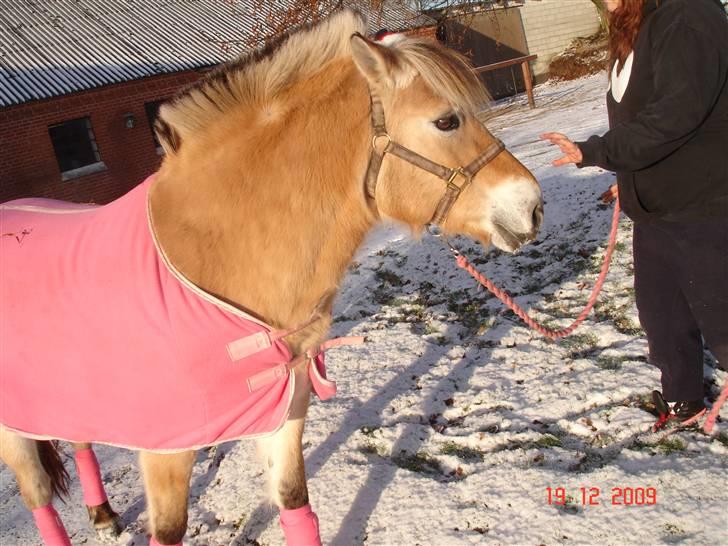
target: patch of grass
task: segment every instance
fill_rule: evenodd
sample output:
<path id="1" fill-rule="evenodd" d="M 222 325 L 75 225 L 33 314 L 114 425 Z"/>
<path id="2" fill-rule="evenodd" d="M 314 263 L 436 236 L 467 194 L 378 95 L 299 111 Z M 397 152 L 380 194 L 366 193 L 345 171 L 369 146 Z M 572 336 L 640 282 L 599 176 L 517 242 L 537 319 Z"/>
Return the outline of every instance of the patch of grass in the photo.
<path id="1" fill-rule="evenodd" d="M 598 451 L 588 449 L 579 459 L 577 462 L 569 467 L 570 472 L 580 473 L 589 472 L 603 467 L 611 459 L 604 456 Z"/>
<path id="2" fill-rule="evenodd" d="M 551 330 L 556 331 L 562 330 L 563 328 L 559 323 L 557 320 L 549 318 L 543 321 L 538 321 L 541 325 L 547 329 Z"/>
<path id="3" fill-rule="evenodd" d="M 539 447 L 545 448 L 562 447 L 562 442 L 558 437 L 548 434 L 544 435 L 535 442 L 535 445 Z"/>
<path id="4" fill-rule="evenodd" d="M 374 275 L 379 282 L 389 284 L 390 286 L 397 287 L 401 286 L 405 284 L 401 277 L 396 273 L 387 269 L 383 268 L 376 271 Z"/>
<path id="5" fill-rule="evenodd" d="M 569 303 L 563 301 L 559 301 L 548 306 L 545 310 L 547 312 L 553 317 L 558 318 L 572 318 L 575 316 L 575 312 L 570 309 Z"/>
<path id="6" fill-rule="evenodd" d="M 571 495 L 567 495 L 565 502 L 561 509 L 567 513 L 572 514 L 576 514 L 581 510 L 575 498 Z"/>
<path id="7" fill-rule="evenodd" d="M 381 428 L 380 426 L 372 425 L 365 425 L 359 429 L 361 433 L 365 435 L 366 436 L 373 436 L 376 432 L 380 430 Z"/>
<path id="8" fill-rule="evenodd" d="M 644 335 L 644 332 L 639 324 L 636 323 L 625 315 L 631 305 L 616 305 L 612 303 L 598 304 L 594 308 L 595 316 L 602 321 L 611 320 L 618 332 L 627 335 L 637 336 Z"/>
<path id="9" fill-rule="evenodd" d="M 437 473 L 441 472 L 441 468 L 438 462 L 423 452 L 419 452 L 415 454 L 401 454 L 391 459 L 394 464 L 399 467 L 417 473 Z"/>
<path id="10" fill-rule="evenodd" d="M 670 536 L 682 535 L 686 534 L 684 530 L 675 525 L 670 523 L 665 523 L 662 527 L 664 533 Z"/>
<path id="11" fill-rule="evenodd" d="M 488 309 L 484 302 L 479 299 L 467 299 L 462 303 L 454 299 L 450 299 L 447 304 L 447 309 L 458 316 L 458 321 L 464 326 L 471 330 L 477 330 L 490 317 Z"/>
<path id="12" fill-rule="evenodd" d="M 589 269 L 590 263 L 586 260 L 580 257 L 577 257 L 570 261 L 568 265 L 570 270 L 575 274 L 579 274 Z"/>
<path id="13" fill-rule="evenodd" d="M 623 405 L 630 407 L 635 407 L 640 409 L 648 413 L 657 414 L 654 403 L 653 404 L 651 393 L 647 393 L 643 394 L 636 394 L 624 401 Z"/>
<path id="14" fill-rule="evenodd" d="M 620 356 L 612 356 L 600 355 L 596 361 L 596 365 L 600 368 L 606 370 L 617 370 L 621 369 L 623 361 L 626 359 Z"/>
<path id="15" fill-rule="evenodd" d="M 728 447 L 728 433 L 724 432 L 721 432 L 716 438 L 717 441 L 726 447 Z"/>
<path id="16" fill-rule="evenodd" d="M 411 302 L 408 299 L 400 297 L 396 297 L 391 301 L 391 305 L 394 307 L 404 307 L 410 305 Z"/>
<path id="17" fill-rule="evenodd" d="M 597 274 L 600 272 L 603 264 L 603 256 L 601 253 L 598 255 L 592 255 L 589 260 L 588 269 L 590 273 Z"/>
<path id="18" fill-rule="evenodd" d="M 401 256 L 398 252 L 392 249 L 386 248 L 385 249 L 379 250 L 376 254 L 377 256 L 386 257 L 396 258 Z"/>
<path id="19" fill-rule="evenodd" d="M 644 442 L 640 440 L 636 440 L 627 446 L 627 448 L 633 451 L 646 452 L 652 452 L 654 445 L 649 444 Z"/>
<path id="20" fill-rule="evenodd" d="M 232 525 L 235 530 L 239 530 L 242 529 L 248 518 L 248 514 L 244 513 L 232 523 Z"/>
<path id="21" fill-rule="evenodd" d="M 543 283 L 539 280 L 532 280 L 524 284 L 523 289 L 524 293 L 529 294 L 538 293 L 543 287 Z"/>
<path id="22" fill-rule="evenodd" d="M 484 320 L 477 330 L 477 336 L 481 336 L 487 332 L 491 328 L 496 324 L 497 320 L 495 317 L 490 317 Z"/>
<path id="23" fill-rule="evenodd" d="M 584 334 L 573 334 L 562 339 L 560 343 L 565 347 L 571 349 L 582 349 L 595 347 L 598 343 L 598 339 L 596 335 L 592 333 L 588 333 Z"/>
<path id="24" fill-rule="evenodd" d="M 614 319 L 614 324 L 617 331 L 621 333 L 626 335 L 637 336 L 644 336 L 644 331 L 641 326 L 633 321 L 629 318 L 625 316 L 622 316 Z"/>
<path id="25" fill-rule="evenodd" d="M 395 308 L 396 314 L 387 318 L 387 322 L 390 324 L 405 323 L 425 323 L 428 317 L 425 307 L 407 302 L 401 298 L 397 298 L 388 302 L 381 302 L 384 304 Z"/>
<path id="26" fill-rule="evenodd" d="M 465 461 L 482 461 L 485 455 L 479 450 L 460 445 L 454 442 L 448 442 L 443 444 L 440 450 L 440 453 L 446 455 L 453 455 Z"/>
<path id="27" fill-rule="evenodd" d="M 376 455 L 380 457 L 387 457 L 387 452 L 386 448 L 369 439 L 358 448 L 363 453 L 371 455 Z"/>
<path id="28" fill-rule="evenodd" d="M 616 317 L 623 315 L 625 310 L 624 306 L 620 307 L 611 302 L 605 303 L 597 302 L 594 307 L 594 314 L 597 319 L 602 320 L 612 320 Z"/>
<path id="29" fill-rule="evenodd" d="M 603 448 L 614 443 L 614 438 L 608 434 L 604 433 L 597 433 L 594 438 L 590 441 L 591 445 L 598 448 Z"/>
<path id="30" fill-rule="evenodd" d="M 382 305 L 391 305 L 393 301 L 395 301 L 396 297 L 390 293 L 384 285 L 380 285 L 373 290 L 373 298 L 376 303 Z"/>
<path id="31" fill-rule="evenodd" d="M 427 323 L 425 327 L 425 335 L 429 335 L 438 334 L 440 333 L 440 329 L 430 323 Z"/>
<path id="32" fill-rule="evenodd" d="M 657 443 L 657 447 L 661 452 L 665 454 L 669 454 L 675 452 L 683 451 L 687 448 L 687 444 L 681 439 L 677 437 L 667 437 L 662 439 Z"/>

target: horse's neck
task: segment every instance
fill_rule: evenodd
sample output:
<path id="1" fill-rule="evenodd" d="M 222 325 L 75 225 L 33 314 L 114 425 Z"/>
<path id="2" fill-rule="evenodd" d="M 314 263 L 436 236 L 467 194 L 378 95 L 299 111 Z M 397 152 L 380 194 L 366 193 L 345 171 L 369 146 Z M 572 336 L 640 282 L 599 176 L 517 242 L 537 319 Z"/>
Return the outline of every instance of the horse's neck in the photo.
<path id="1" fill-rule="evenodd" d="M 151 197 L 152 216 L 159 241 L 173 264 L 194 283 L 209 292 L 259 316 L 276 327 L 293 327 L 307 320 L 318 306 L 330 310 L 331 300 L 352 256 L 375 219 L 365 203 L 362 185 L 368 154 L 368 95 L 351 67 L 347 65 L 348 75 L 342 85 L 340 75 L 329 74 L 317 85 L 291 91 L 298 105 L 284 109 L 279 119 L 257 119 L 248 112 L 228 117 L 222 125 L 194 142 L 182 142 L 180 156 L 169 158 L 157 176 Z M 275 104 L 267 115 L 276 116 Z M 325 319 L 318 329 L 328 328 Z"/>

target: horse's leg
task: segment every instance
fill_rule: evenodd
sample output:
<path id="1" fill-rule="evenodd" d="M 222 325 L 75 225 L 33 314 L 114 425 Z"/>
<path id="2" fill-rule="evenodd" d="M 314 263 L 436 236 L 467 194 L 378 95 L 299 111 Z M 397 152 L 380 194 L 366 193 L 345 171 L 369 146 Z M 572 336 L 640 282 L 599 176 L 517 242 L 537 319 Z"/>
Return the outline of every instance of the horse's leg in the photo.
<path id="1" fill-rule="evenodd" d="M 98 461 L 90 443 L 73 443 L 75 463 L 90 521 L 96 530 L 102 533 L 117 536 L 121 533 L 122 528 L 118 514 L 111 508 L 102 481 Z"/>
<path id="2" fill-rule="evenodd" d="M 271 437 L 259 441 L 259 449 L 268 469 L 271 498 L 280 509 L 280 523 L 286 539 L 287 546 L 321 546 L 319 531 L 318 518 L 311 508 L 309 502 L 302 449 L 302 437 L 311 389 L 310 381 L 305 368 L 296 372 L 296 388 L 289 418 L 283 427 Z"/>
<path id="3" fill-rule="evenodd" d="M 181 545 L 187 527 L 189 484 L 192 470 L 195 460 L 195 452 L 191 451 L 168 454 L 161 454 L 141 451 L 140 456 L 140 464 L 144 478 L 151 535 L 150 545 Z"/>
<path id="4" fill-rule="evenodd" d="M 72 546 L 61 520 L 52 504 L 54 488 L 51 478 L 43 465 L 38 442 L 21 436 L 0 426 L 0 457 L 14 473 L 25 505 L 32 513 L 43 542 L 50 546 Z M 48 443 L 44 449 L 54 449 Z"/>

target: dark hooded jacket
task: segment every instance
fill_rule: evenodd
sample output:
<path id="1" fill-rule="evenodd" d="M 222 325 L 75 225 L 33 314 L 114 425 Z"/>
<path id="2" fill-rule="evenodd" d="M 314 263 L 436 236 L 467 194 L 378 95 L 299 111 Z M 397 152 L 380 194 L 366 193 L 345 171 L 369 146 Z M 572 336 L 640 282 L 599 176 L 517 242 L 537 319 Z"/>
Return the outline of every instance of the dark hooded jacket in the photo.
<path id="1" fill-rule="evenodd" d="M 584 158 L 579 167 L 598 166 L 617 173 L 620 200 L 626 213 L 635 221 L 679 221 L 718 216 L 728 219 L 728 18 L 718 0 L 648 0 L 645 5 L 645 15 L 634 48 L 633 65 L 627 88 L 621 102 L 615 102 L 611 92 L 606 93 L 610 130 L 603 136 L 593 136 L 584 142 L 578 142 Z"/>

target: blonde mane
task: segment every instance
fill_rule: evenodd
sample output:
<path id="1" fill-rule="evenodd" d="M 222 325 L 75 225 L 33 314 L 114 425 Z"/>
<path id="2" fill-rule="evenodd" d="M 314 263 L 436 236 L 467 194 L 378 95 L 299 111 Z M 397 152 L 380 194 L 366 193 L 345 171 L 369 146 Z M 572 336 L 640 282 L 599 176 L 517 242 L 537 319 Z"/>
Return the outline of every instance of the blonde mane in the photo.
<path id="1" fill-rule="evenodd" d="M 445 47 L 431 39 L 421 38 L 406 38 L 393 42 L 393 48 L 399 53 L 405 64 L 411 66 L 414 70 L 432 90 L 449 102 L 452 107 L 466 113 L 474 114 L 483 109 L 490 100 L 487 91 L 473 71 L 470 63 L 465 57 L 451 49 Z"/>
<path id="2" fill-rule="evenodd" d="M 169 103 L 162 105 L 155 127 L 159 138 L 168 154 L 176 152 L 185 137 L 205 127 L 222 115 L 241 105 L 254 106 L 262 110 L 270 107 L 274 100 L 294 84 L 317 73 L 329 63 L 351 54 L 350 38 L 354 33 L 366 33 L 366 22 L 358 12 L 345 8 L 314 25 L 309 24 L 293 29 L 264 48 L 218 67 L 198 82 L 182 90 Z M 454 108 L 471 113 L 483 108 L 488 99 L 487 93 L 463 56 L 429 39 L 403 38 L 393 41 L 389 46 L 400 62 L 421 76 L 428 86 L 448 101 Z"/>
<path id="3" fill-rule="evenodd" d="M 180 138 L 207 125 L 222 114 L 239 105 L 255 105 L 263 109 L 274 99 L 293 84 L 318 72 L 327 64 L 350 53 L 350 39 L 353 33 L 366 33 L 366 23 L 360 14 L 351 10 L 342 10 L 315 25 L 310 24 L 295 28 L 281 36 L 264 48 L 225 64 L 210 72 L 206 77 L 184 89 L 168 103 L 161 107 L 156 128 L 161 140 L 166 141 L 173 152 L 178 147 Z"/>

